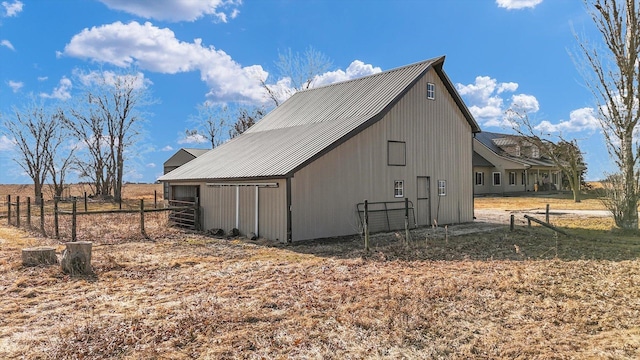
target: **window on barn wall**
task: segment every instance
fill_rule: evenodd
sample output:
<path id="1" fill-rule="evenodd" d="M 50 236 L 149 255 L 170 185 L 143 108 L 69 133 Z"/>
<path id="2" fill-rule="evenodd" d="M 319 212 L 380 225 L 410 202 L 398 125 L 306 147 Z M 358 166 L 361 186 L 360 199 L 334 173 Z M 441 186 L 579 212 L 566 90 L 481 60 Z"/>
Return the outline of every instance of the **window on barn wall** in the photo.
<path id="1" fill-rule="evenodd" d="M 395 180 L 394 183 L 394 197 L 399 198 L 405 197 L 404 196 L 404 181 L 402 180 Z"/>
<path id="2" fill-rule="evenodd" d="M 431 83 L 427 83 L 427 99 L 434 100 L 435 98 L 435 84 Z"/>
<path id="3" fill-rule="evenodd" d="M 438 180 L 438 196 L 446 196 L 446 180 Z"/>
<path id="4" fill-rule="evenodd" d="M 516 185 L 516 172 L 510 172 L 509 175 L 509 185 Z"/>
<path id="5" fill-rule="evenodd" d="M 484 172 L 476 172 L 475 175 L 475 185 L 484 185 Z"/>
<path id="6" fill-rule="evenodd" d="M 388 141 L 388 166 L 406 166 L 406 143 L 401 141 Z"/>
<path id="7" fill-rule="evenodd" d="M 499 172 L 495 172 L 491 175 L 493 175 L 493 185 L 496 186 L 500 186 L 501 184 L 501 173 Z"/>

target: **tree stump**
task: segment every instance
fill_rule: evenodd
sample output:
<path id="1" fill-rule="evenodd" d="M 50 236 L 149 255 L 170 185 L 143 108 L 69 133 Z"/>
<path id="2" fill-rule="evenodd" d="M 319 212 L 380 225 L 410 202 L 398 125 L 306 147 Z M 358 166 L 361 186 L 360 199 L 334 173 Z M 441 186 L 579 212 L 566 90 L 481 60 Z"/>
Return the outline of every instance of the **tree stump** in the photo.
<path id="1" fill-rule="evenodd" d="M 22 262 L 24 266 L 28 266 L 47 265 L 57 264 L 58 260 L 55 253 L 55 248 L 51 247 L 38 247 L 34 248 L 30 248 L 22 249 Z"/>
<path id="2" fill-rule="evenodd" d="M 65 249 L 62 254 L 61 264 L 63 272 L 73 275 L 83 275 L 92 274 L 91 258 L 92 242 L 68 242 Z"/>

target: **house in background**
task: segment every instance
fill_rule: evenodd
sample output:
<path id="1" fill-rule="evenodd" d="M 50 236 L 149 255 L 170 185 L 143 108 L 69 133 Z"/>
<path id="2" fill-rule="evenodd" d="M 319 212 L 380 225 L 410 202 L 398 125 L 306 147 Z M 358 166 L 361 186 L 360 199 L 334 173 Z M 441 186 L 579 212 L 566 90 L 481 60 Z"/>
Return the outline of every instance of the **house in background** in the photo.
<path id="1" fill-rule="evenodd" d="M 164 162 L 163 166 L 164 170 L 163 174 L 166 174 L 209 151 L 209 149 L 181 148 L 173 155 L 166 161 Z M 171 196 L 171 190 L 168 183 L 165 182 L 163 186 L 164 199 L 176 198 Z"/>
<path id="2" fill-rule="evenodd" d="M 551 160 L 541 155 L 540 149 L 522 136 L 489 132 L 477 133 L 473 141 L 474 194 L 500 194 L 517 192 L 554 190 L 562 188 L 562 173 Z"/>
<path id="3" fill-rule="evenodd" d="M 251 233 L 275 240 L 290 241 L 351 235 L 362 231 L 358 205 L 365 200 L 391 206 L 408 198 L 414 208 L 415 224 L 427 226 L 436 218 L 439 224 L 473 222 L 472 144 L 473 134 L 481 130 L 443 70 L 444 56 L 364 77 L 298 92 L 241 135 L 172 171 L 158 179 L 178 189 L 187 189 L 199 195 L 204 229 L 220 228 L 226 231 L 236 227 L 244 235 Z"/>

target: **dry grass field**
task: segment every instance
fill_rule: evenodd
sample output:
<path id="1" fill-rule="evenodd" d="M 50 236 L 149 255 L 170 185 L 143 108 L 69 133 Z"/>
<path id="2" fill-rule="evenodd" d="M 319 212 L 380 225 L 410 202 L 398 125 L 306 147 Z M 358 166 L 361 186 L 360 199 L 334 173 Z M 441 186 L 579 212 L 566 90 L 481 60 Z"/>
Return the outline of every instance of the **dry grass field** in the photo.
<path id="1" fill-rule="evenodd" d="M 266 241 L 226 240 L 173 230 L 140 239 L 136 237 L 115 242 L 94 242 L 93 257 L 94 276 L 74 277 L 63 274 L 58 266 L 22 267 L 19 250 L 28 246 L 51 245 L 62 251 L 63 244 L 0 225 L 0 358 L 5 359 L 428 359 L 562 359 L 573 358 L 640 359 L 640 242 L 637 235 L 593 227 L 601 218 L 557 219 L 572 223 L 568 230 L 580 233 L 579 237 L 556 236 L 553 231 L 539 227 L 520 227 L 511 233 L 506 226 L 494 226 L 495 230 L 454 236 L 456 226 L 449 228 L 452 235 L 445 237 L 443 229 L 416 230 L 408 247 L 403 246 L 399 234 L 372 235 L 372 252 L 364 253 L 359 237 L 313 241 L 287 246 Z M 500 198 L 506 208 L 513 208 L 518 200 Z"/>
<path id="2" fill-rule="evenodd" d="M 156 191 L 159 199 L 163 197 L 162 184 L 123 184 L 123 198 L 132 200 L 137 199 L 154 200 L 154 191 Z M 14 200 L 17 195 L 24 201 L 27 197 L 34 198 L 34 194 L 33 185 L 21 184 L 0 184 L 0 202 L 4 202 L 9 194 Z M 80 198 L 84 196 L 84 193 L 91 194 L 92 192 L 90 186 L 85 184 L 71 184 L 64 193 L 65 197 L 75 196 Z M 47 202 L 53 199 L 53 190 L 46 184 L 43 192 L 43 196 Z"/>

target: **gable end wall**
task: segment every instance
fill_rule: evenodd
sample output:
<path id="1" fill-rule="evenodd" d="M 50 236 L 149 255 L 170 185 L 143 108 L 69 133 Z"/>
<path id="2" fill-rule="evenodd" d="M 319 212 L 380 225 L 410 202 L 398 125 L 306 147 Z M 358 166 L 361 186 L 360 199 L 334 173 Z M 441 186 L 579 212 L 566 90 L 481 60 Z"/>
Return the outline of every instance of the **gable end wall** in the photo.
<path id="1" fill-rule="evenodd" d="M 417 205 L 417 176 L 430 176 L 430 218 L 438 218 L 438 224 L 468 222 L 473 220 L 472 133 L 471 127 L 435 72 L 431 68 L 382 119 L 294 174 L 292 181 L 292 226 L 293 240 L 301 240 L 354 234 L 360 232 L 360 225 L 355 206 L 366 198 L 370 201 L 398 201 L 393 192 L 394 180 L 403 180 L 406 197 Z M 406 141 L 406 166 L 387 166 L 387 141 Z M 439 198 L 438 205 L 437 180 L 447 180 L 447 195 Z M 427 82 L 436 83 L 436 100 L 428 100 L 426 93 Z"/>

